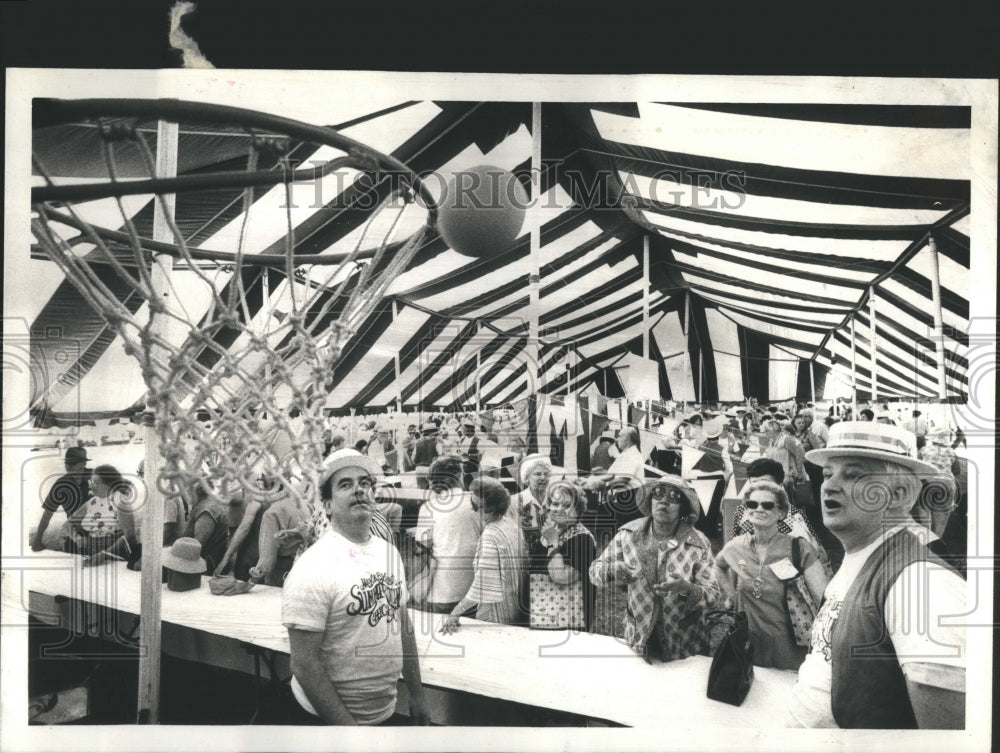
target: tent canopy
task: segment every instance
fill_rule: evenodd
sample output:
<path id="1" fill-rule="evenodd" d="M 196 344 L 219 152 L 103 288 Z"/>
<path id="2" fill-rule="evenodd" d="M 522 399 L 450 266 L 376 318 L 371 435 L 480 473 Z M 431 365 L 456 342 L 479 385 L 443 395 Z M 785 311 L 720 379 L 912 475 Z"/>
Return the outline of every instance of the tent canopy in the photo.
<path id="1" fill-rule="evenodd" d="M 970 109 L 966 107 L 675 103 L 544 103 L 540 195 L 515 243 L 496 257 L 474 259 L 452 251 L 436 233 L 428 237 L 408 270 L 394 281 L 380 307 L 358 328 L 336 368 L 329 408 L 381 408 L 398 400 L 425 409 L 462 405 L 510 403 L 531 393 L 602 388 L 642 349 L 645 335 L 659 374 L 660 396 L 692 401 L 784 400 L 789 397 L 849 395 L 853 319 L 859 394 L 869 396 L 875 376 L 879 398 L 938 398 L 936 338 L 943 344 L 948 399 L 966 400 L 969 299 Z M 143 400 L 141 373 L 114 334 L 38 249 L 33 249 L 35 276 L 31 337 L 34 408 L 47 415 L 125 411 Z M 532 147 L 530 103 L 410 101 L 371 112 L 348 112 L 331 126 L 408 164 L 437 194 L 455 171 L 486 164 L 513 171 L 529 187 Z M 291 213 L 299 255 L 350 251 L 369 216 L 353 172 L 294 188 Z M 179 194 L 177 223 L 192 247 L 232 249 L 244 219 L 241 196 Z M 179 173 L 238 168 L 246 162 L 246 134 L 216 129 L 186 129 L 181 133 Z M 81 156 L 85 123 L 36 130 L 35 150 L 56 180 L 105 176 L 105 167 Z M 258 190 L 248 219 L 248 253 L 281 253 L 285 226 L 284 193 Z M 541 226 L 539 382 L 527 360 L 531 223 Z M 141 236 L 152 237 L 152 201 L 143 195 L 125 201 Z M 251 316 L 264 305 L 261 269 L 249 268 L 242 274 Z M 934 331 L 930 235 L 937 247 L 943 332 Z M 127 307 L 142 318 L 144 303 L 108 272 L 107 279 Z M 84 206 L 90 221 L 120 229 L 104 201 Z M 643 330 L 643 246 L 649 242 L 649 328 Z M 294 155 L 304 163 L 323 157 L 324 147 L 296 142 Z M 240 347 L 237 337 L 224 331 L 217 336 L 222 347 Z M 125 178 L 138 155 L 120 154 Z M 269 290 L 276 289 L 282 273 L 270 270 Z M 873 289 L 876 326 L 873 334 L 869 300 Z M 179 271 L 174 285 L 184 291 L 186 271 Z"/>

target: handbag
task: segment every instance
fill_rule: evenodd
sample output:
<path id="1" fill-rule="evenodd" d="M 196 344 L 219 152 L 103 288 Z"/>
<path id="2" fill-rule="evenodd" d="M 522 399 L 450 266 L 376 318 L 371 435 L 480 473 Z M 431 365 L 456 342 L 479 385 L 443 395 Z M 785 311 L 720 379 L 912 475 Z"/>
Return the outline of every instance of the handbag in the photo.
<path id="1" fill-rule="evenodd" d="M 818 609 L 803 579 L 800 558 L 800 540 L 797 536 L 792 542 L 792 563 L 798 573 L 797 577 L 785 582 L 785 597 L 788 612 L 796 645 L 808 647 L 811 643 L 811 636 L 812 626 Z"/>
<path id="2" fill-rule="evenodd" d="M 707 698 L 737 706 L 741 705 L 748 693 L 753 681 L 753 648 L 750 642 L 747 615 L 740 611 L 716 610 L 707 613 L 705 619 L 710 623 L 717 623 L 725 625 L 725 631 L 713 654 L 713 658 L 709 671 L 707 687 Z"/>
<path id="3" fill-rule="evenodd" d="M 531 573 L 529 581 L 529 629 L 585 629 L 582 586 L 580 581 L 564 585 L 555 583 L 546 573 Z"/>
<path id="4" fill-rule="evenodd" d="M 805 509 L 813 507 L 815 504 L 811 482 L 808 478 L 795 482 L 793 489 L 793 497 L 791 501 L 794 506 L 799 509 Z"/>

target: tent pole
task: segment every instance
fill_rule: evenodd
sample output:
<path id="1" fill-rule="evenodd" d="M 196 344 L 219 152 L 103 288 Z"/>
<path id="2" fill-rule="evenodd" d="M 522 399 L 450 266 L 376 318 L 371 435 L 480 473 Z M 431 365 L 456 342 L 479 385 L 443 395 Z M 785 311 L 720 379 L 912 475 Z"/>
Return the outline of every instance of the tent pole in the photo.
<path id="1" fill-rule="evenodd" d="M 815 367 L 815 363 L 811 358 L 809 361 L 811 394 L 811 399 L 815 407 L 816 400 L 815 377 L 814 369 Z"/>
<path id="2" fill-rule="evenodd" d="M 541 102 L 532 102 L 531 195 L 526 219 L 530 229 L 529 309 L 529 330 L 527 346 L 529 392 L 539 393 L 542 387 L 541 383 L 542 375 L 539 360 L 540 268 L 540 226 L 537 220 L 541 186 Z"/>
<path id="3" fill-rule="evenodd" d="M 394 372 L 396 391 L 396 398 L 399 412 L 402 416 L 403 408 L 402 390 L 401 379 L 401 369 L 399 349 L 398 348 L 394 354 Z M 399 315 L 399 306 L 397 298 L 392 298 L 392 320 L 394 328 Z"/>
<path id="4" fill-rule="evenodd" d="M 871 399 L 873 405 L 877 400 L 878 385 L 877 378 L 877 335 L 875 287 L 871 286 L 869 290 L 869 312 L 871 335 L 870 349 L 871 351 Z"/>
<path id="5" fill-rule="evenodd" d="M 940 283 L 939 259 L 936 241 L 932 233 L 928 235 L 928 248 L 931 259 L 931 283 L 934 324 L 933 338 L 935 342 L 938 389 L 939 401 L 944 402 L 947 398 L 947 389 L 944 356 L 944 339 L 943 316 Z M 914 388 L 916 393 L 916 378 Z"/>
<path id="6" fill-rule="evenodd" d="M 851 349 L 851 374 L 852 396 L 852 420 L 857 420 L 857 385 L 856 362 L 855 316 L 852 315 L 850 321 Z"/>
<path id="7" fill-rule="evenodd" d="M 699 347 L 699 383 L 698 400 L 699 404 L 703 403 L 704 387 L 704 375 L 703 370 L 704 366 L 703 353 Z"/>
<path id="8" fill-rule="evenodd" d="M 163 467 L 159 439 L 154 422 L 167 419 L 166 415 L 156 415 L 147 395 L 146 417 L 153 417 L 153 422 L 147 421 L 145 448 L 144 478 L 148 479 L 145 516 L 142 533 L 143 566 L 141 572 L 139 658 L 138 673 L 137 716 L 137 724 L 158 724 L 160 701 L 161 617 L 162 589 L 161 566 L 164 501 L 157 482 Z M 159 120 L 157 138 L 156 177 L 174 177 L 177 173 L 178 124 Z M 173 266 L 172 256 L 157 253 L 154 257 L 151 272 L 151 285 L 154 293 L 169 309 L 173 307 L 173 291 L 169 281 Z M 176 194 L 169 194 L 154 202 L 153 240 L 161 242 L 172 242 L 173 236 L 170 226 L 175 211 Z M 166 317 L 150 312 L 153 337 L 163 337 L 166 333 Z"/>
<path id="9" fill-rule="evenodd" d="M 476 369 L 475 392 L 475 408 L 478 413 L 481 409 L 480 395 L 481 393 L 481 359 L 482 345 L 480 344 L 476 349 Z M 481 330 L 481 324 L 477 319 L 476 327 L 477 340 Z"/>
<path id="10" fill-rule="evenodd" d="M 650 303 L 650 281 L 649 277 L 650 251 L 650 242 L 649 233 L 643 235 L 643 288 L 642 335 L 643 358 L 648 360 L 650 347 L 649 341 L 651 336 L 649 329 Z"/>

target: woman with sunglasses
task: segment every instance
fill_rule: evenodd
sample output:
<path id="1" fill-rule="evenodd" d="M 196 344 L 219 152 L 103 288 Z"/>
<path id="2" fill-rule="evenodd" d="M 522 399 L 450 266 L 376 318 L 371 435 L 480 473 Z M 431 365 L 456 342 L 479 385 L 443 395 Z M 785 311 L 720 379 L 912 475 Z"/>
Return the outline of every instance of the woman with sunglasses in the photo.
<path id="1" fill-rule="evenodd" d="M 708 633 L 703 614 L 722 605 L 722 593 L 715 574 L 709 540 L 693 527 L 701 506 L 693 490 L 679 478 L 665 476 L 658 479 L 647 480 L 637 496 L 638 507 L 645 517 L 624 524 L 601 555 L 590 567 L 591 580 L 599 587 L 625 584 L 627 603 L 613 606 L 625 613 L 624 638 L 635 652 L 650 662 L 654 657 L 665 662 L 708 651 Z"/>
<path id="2" fill-rule="evenodd" d="M 778 524 L 788 513 L 790 506 L 785 487 L 772 482 L 756 480 L 745 484 L 743 495 L 747 521 L 753 524 L 752 533 L 745 533 L 729 541 L 716 558 L 720 581 L 728 597 L 747 615 L 755 665 L 783 669 L 797 669 L 804 659 L 807 647 L 797 645 L 786 601 L 786 589 L 796 587 L 790 582 L 801 575 L 815 606 L 821 603 L 828 579 L 815 549 L 806 539 L 798 538 L 798 562 L 796 567 L 793 551 L 793 537 L 778 531 Z"/>

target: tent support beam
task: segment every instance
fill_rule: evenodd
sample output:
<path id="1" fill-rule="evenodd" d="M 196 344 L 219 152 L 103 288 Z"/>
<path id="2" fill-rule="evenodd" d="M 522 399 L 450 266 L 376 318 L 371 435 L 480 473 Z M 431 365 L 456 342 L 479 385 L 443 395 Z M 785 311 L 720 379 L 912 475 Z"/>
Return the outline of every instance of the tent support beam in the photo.
<path id="1" fill-rule="evenodd" d="M 877 401 L 878 393 L 877 365 L 878 361 L 877 352 L 877 325 L 876 302 L 875 286 L 873 285 L 869 290 L 869 313 L 871 337 L 870 347 L 871 353 L 871 401 L 873 404 Z"/>
<path id="2" fill-rule="evenodd" d="M 540 392 L 542 387 L 542 376 L 539 356 L 540 274 L 540 225 L 537 221 L 538 208 L 540 207 L 541 175 L 541 102 L 532 102 L 531 196 L 526 218 L 530 229 L 529 313 L 529 329 L 527 345 L 528 387 L 529 394 Z"/>
<path id="3" fill-rule="evenodd" d="M 482 410 L 481 403 L 481 374 L 482 364 L 481 360 L 482 344 L 478 344 L 476 350 L 476 369 L 475 392 L 475 408 L 477 413 Z M 477 321 L 476 332 L 476 339 L 478 340 L 481 329 L 481 324 Z"/>
<path id="4" fill-rule="evenodd" d="M 947 389 L 945 367 L 943 313 L 942 308 L 938 251 L 935 237 L 930 233 L 927 246 L 931 260 L 931 278 L 932 304 L 934 320 L 934 329 L 932 336 L 935 345 L 938 388 L 938 399 L 943 402 L 947 399 Z"/>
<path id="5" fill-rule="evenodd" d="M 398 409 L 402 414 L 403 408 L 403 404 L 401 378 L 401 369 L 399 349 L 396 349 L 394 356 L 394 373 L 396 389 L 396 397 Z M 393 297 L 392 304 L 392 320 L 394 329 L 399 315 L 399 304 L 397 299 Z"/>
<path id="6" fill-rule="evenodd" d="M 643 296 L 642 301 L 643 305 L 642 314 L 642 332 L 643 358 L 647 360 L 650 358 L 650 341 L 651 335 L 649 326 L 650 310 L 650 238 L 648 233 L 643 235 Z"/>
<path id="7" fill-rule="evenodd" d="M 152 421 L 148 421 L 152 407 L 147 396 L 146 412 L 147 422 L 144 472 L 147 488 L 147 500 L 142 534 L 143 566 L 141 572 L 139 658 L 136 720 L 138 724 L 158 724 L 160 700 L 161 614 L 162 592 L 161 574 L 164 501 L 157 482 L 163 466 L 159 437 L 153 421 L 168 420 L 165 415 L 154 415 Z M 157 178 L 176 176 L 177 172 L 178 123 L 158 121 L 156 170 Z M 152 290 L 168 307 L 172 307 L 172 288 L 169 283 L 173 259 L 164 253 L 154 256 L 151 273 Z M 169 242 L 173 236 L 170 226 L 176 206 L 176 194 L 169 194 L 154 202 L 154 241 Z M 154 337 L 163 337 L 166 324 L 164 316 L 152 313 L 150 326 Z"/>
<path id="8" fill-rule="evenodd" d="M 969 214 L 971 206 L 966 202 L 957 207 L 929 227 L 927 231 L 907 246 L 890 269 L 874 278 L 870 283 L 873 288 L 883 281 L 893 276 L 897 271 L 911 260 L 927 243 L 933 231 L 940 228 L 949 227 Z M 854 308 L 846 314 L 843 320 L 828 332 L 817 346 L 813 355 L 814 359 L 826 347 L 834 332 L 843 328 L 851 319 L 855 313 L 860 311 L 865 302 L 863 295 Z"/>
<path id="9" fill-rule="evenodd" d="M 850 321 L 851 362 L 852 411 L 852 420 L 858 420 L 857 413 L 857 391 L 856 352 L 855 318 L 852 314 Z"/>

